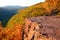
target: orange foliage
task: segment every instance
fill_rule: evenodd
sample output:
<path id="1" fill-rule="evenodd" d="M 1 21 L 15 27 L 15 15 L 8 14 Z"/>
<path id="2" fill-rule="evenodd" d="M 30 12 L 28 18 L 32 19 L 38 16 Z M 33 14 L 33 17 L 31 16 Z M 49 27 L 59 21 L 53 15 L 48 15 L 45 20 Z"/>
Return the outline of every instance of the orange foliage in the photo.
<path id="1" fill-rule="evenodd" d="M 5 28 L 3 29 L 4 28 L 0 29 L 0 40 L 22 40 L 22 26 L 20 24 L 16 24 L 15 27 L 10 29 L 11 28 Z"/>

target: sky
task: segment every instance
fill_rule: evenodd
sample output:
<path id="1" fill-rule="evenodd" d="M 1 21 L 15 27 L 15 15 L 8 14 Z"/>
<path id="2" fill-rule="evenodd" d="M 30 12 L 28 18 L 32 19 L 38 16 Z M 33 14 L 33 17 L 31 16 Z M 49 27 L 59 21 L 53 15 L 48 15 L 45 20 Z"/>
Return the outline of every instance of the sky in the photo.
<path id="1" fill-rule="evenodd" d="M 40 2 L 46 1 L 44 0 L 0 0 L 0 7 L 9 6 L 30 6 Z"/>

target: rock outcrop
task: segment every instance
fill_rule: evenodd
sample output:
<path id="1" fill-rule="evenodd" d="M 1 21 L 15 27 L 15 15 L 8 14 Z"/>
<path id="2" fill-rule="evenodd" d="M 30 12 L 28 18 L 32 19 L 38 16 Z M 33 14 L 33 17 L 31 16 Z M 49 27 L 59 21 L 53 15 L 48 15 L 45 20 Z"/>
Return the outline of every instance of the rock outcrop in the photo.
<path id="1" fill-rule="evenodd" d="M 60 29 L 60 16 L 47 16 L 49 17 L 45 16 L 40 16 L 42 17 L 37 17 L 29 18 L 25 20 L 24 30 L 23 34 L 24 32 L 24 40 L 60 40 L 60 31 L 59 33 Z"/>

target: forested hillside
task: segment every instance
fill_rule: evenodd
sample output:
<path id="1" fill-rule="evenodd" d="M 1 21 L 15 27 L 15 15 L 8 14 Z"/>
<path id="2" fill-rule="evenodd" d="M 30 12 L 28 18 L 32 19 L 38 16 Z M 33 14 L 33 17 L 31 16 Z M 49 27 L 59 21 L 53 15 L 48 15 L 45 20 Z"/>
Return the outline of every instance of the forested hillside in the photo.
<path id="1" fill-rule="evenodd" d="M 55 2 L 54 0 L 49 0 L 49 1 L 47 0 L 45 2 L 43 2 L 33 5 L 25 9 L 18 11 L 18 14 L 15 15 L 15 16 L 12 17 L 8 23 L 7 26 L 9 26 L 9 27 L 14 27 L 14 23 L 17 23 L 17 24 L 24 24 L 24 20 L 25 20 L 25 18 L 28 18 L 28 17 L 37 17 L 37 16 L 55 16 L 55 15 L 60 15 L 60 9 L 59 9 L 60 8 L 59 6 L 60 6 L 59 4 L 60 2 L 59 2 L 60 0 L 56 0 Z M 53 1 L 51 2 L 51 1 Z M 59 7 L 59 8 L 58 7 Z"/>

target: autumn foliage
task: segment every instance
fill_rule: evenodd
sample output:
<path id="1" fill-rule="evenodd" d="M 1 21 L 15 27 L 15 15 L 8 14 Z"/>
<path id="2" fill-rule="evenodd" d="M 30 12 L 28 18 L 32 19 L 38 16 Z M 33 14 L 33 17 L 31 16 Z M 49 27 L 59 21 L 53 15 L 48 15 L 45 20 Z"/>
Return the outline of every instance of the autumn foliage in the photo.
<path id="1" fill-rule="evenodd" d="M 17 24 L 16 24 L 14 28 L 0 28 L 0 40 L 22 40 L 22 30 L 21 25 Z"/>

